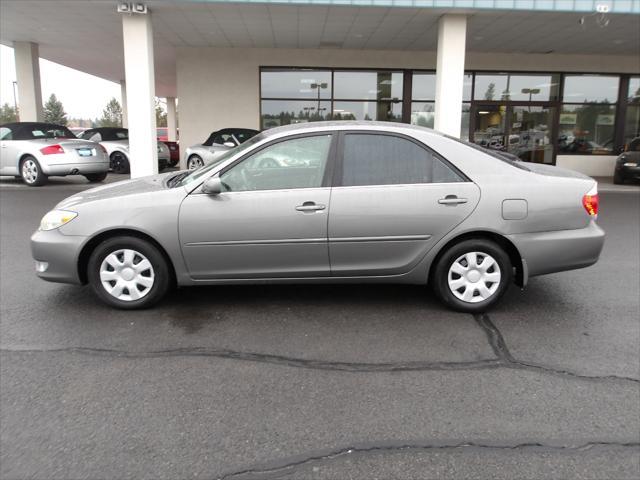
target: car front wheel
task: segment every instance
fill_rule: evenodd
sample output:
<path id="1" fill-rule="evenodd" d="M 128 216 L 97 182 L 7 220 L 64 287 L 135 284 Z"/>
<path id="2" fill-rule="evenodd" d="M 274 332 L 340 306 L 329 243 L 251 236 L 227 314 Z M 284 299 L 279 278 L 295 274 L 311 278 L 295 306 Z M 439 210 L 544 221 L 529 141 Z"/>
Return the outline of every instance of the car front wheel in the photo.
<path id="1" fill-rule="evenodd" d="M 167 262 L 162 254 L 152 243 L 136 237 L 128 236 L 120 236 L 104 240 L 91 254 L 88 265 L 88 279 L 95 293 L 106 303 L 117 308 L 126 309 L 137 309 L 150 307 L 159 301 L 166 293 L 170 284 L 170 271 Z"/>
<path id="2" fill-rule="evenodd" d="M 506 291 L 511 283 L 513 276 L 513 268 L 508 254 L 498 245 L 491 241 L 483 239 L 469 239 L 461 242 L 451 247 L 442 255 L 435 268 L 432 279 L 434 291 L 442 301 L 450 307 L 459 311 L 471 313 L 477 313 L 485 311 L 495 304 Z"/>
<path id="3" fill-rule="evenodd" d="M 203 159 L 199 156 L 197 155 L 193 155 L 188 158 L 187 164 L 187 168 L 190 170 L 195 170 L 204 166 L 204 164 Z"/>

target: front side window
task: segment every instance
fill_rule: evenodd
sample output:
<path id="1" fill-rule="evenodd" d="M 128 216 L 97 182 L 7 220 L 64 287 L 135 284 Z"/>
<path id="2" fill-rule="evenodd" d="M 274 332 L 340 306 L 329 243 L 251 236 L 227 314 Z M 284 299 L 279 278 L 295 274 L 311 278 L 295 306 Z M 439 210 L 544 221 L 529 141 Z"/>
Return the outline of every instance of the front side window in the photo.
<path id="1" fill-rule="evenodd" d="M 387 185 L 460 182 L 464 180 L 434 153 L 407 139 L 390 135 L 360 134 L 345 134 L 343 145 L 342 180 L 342 186 Z"/>
<path id="2" fill-rule="evenodd" d="M 308 137 L 301 137 L 283 141 L 267 146 L 234 166 L 221 175 L 221 180 L 226 191 L 249 191 L 312 188 L 321 187 L 331 144 L 332 135 L 319 135 Z"/>

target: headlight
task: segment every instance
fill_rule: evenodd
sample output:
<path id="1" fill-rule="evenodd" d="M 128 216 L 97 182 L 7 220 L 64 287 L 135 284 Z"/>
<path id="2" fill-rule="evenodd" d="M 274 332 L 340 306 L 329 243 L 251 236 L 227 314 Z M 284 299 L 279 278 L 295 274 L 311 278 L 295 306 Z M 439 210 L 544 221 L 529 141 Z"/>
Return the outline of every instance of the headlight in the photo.
<path id="1" fill-rule="evenodd" d="M 626 167 L 637 167 L 638 165 L 637 163 L 633 162 L 629 162 L 622 164 Z"/>
<path id="2" fill-rule="evenodd" d="M 39 230 L 46 231 L 56 229 L 68 223 L 74 219 L 78 214 L 75 212 L 63 210 L 52 210 L 45 215 L 42 219 L 40 225 Z"/>

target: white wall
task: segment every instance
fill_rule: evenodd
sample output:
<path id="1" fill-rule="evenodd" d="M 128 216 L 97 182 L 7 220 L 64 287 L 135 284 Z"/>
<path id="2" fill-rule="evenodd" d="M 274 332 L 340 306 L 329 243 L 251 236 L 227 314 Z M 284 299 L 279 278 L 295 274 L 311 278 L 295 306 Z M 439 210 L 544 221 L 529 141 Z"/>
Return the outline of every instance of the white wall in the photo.
<path id="1" fill-rule="evenodd" d="M 183 151 L 190 145 L 202 142 L 214 130 L 227 127 L 259 128 L 259 67 L 267 66 L 383 68 L 436 69 L 436 52 L 351 50 L 339 49 L 282 49 L 185 47 L 177 49 L 177 89 L 180 102 L 180 143 Z M 530 54 L 502 54 L 467 52 L 465 66 L 466 70 L 481 70 L 580 71 L 623 73 L 640 72 L 640 59 L 634 56 Z M 585 163 L 586 156 L 580 156 L 578 163 Z M 603 162 L 603 157 L 588 157 Z"/>
<path id="2" fill-rule="evenodd" d="M 590 176 L 602 176 L 609 177 L 613 176 L 615 161 L 617 157 L 612 155 L 557 155 L 556 160 L 556 166 L 578 171 Z"/>

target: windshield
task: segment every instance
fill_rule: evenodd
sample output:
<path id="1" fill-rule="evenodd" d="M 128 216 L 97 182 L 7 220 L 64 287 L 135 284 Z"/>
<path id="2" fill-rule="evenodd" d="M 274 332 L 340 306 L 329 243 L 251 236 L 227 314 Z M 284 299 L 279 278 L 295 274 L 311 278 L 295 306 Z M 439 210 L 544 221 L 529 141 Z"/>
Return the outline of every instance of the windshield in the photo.
<path id="1" fill-rule="evenodd" d="M 176 183 L 171 185 L 172 187 L 183 186 L 195 182 L 204 180 L 214 168 L 230 158 L 251 148 L 251 147 L 265 138 L 264 134 L 258 134 L 239 146 L 231 149 L 225 152 L 220 156 L 215 159 L 215 161 L 199 169 L 190 172 L 179 179 Z"/>

